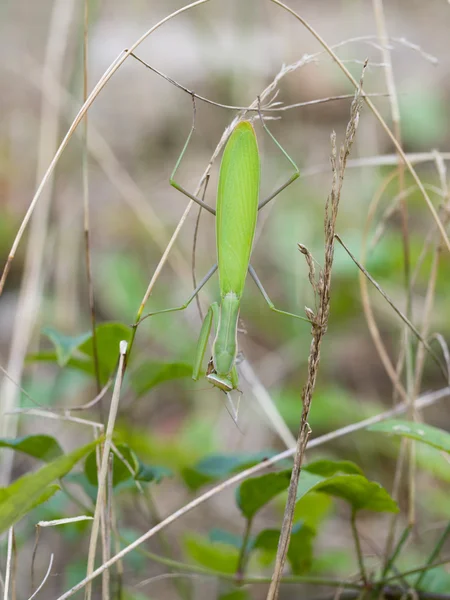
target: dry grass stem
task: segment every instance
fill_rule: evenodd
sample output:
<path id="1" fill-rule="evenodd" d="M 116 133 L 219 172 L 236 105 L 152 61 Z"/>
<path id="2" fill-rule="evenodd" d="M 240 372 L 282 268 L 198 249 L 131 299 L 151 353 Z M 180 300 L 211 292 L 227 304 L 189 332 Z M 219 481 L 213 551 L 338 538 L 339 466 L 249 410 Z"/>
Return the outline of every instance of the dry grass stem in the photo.
<path id="1" fill-rule="evenodd" d="M 101 514 L 104 509 L 105 495 L 109 462 L 109 457 L 112 446 L 112 438 L 119 405 L 120 393 L 122 384 L 123 370 L 127 348 L 127 343 L 123 341 L 120 344 L 120 359 L 110 408 L 102 453 L 100 469 L 98 475 L 98 489 L 93 522 L 90 539 L 87 569 L 87 578 L 91 575 L 94 568 L 96 548 L 100 522 Z M 91 586 L 87 584 L 85 598 L 91 599 L 92 590 Z"/>
<path id="2" fill-rule="evenodd" d="M 99 567 L 84 579 L 60 596 L 55 600 L 65 600 L 84 588 L 88 583 L 100 575 L 106 569 L 121 561 L 129 553 L 174 522 L 213 497 L 220 494 L 226 489 L 284 460 L 293 456 L 297 448 L 290 448 L 260 463 L 233 476 L 194 499 L 164 519 L 126 547 L 117 552 L 110 560 Z M 409 403 L 401 403 L 388 411 L 349 425 L 326 434 L 309 441 L 307 445 L 308 449 L 316 448 L 324 444 L 363 429 L 380 422 L 404 414 L 409 409 Z M 433 405 L 443 399 L 450 397 L 450 387 L 446 387 L 439 390 L 431 392 L 420 397 L 415 403 L 415 409 L 420 410 Z"/>
<path id="3" fill-rule="evenodd" d="M 403 162 L 408 169 L 416 183 L 436 223 L 443 241 L 450 253 L 450 241 L 443 225 L 436 210 L 429 197 L 420 179 L 397 139 L 388 126 L 376 107 L 367 96 L 363 96 L 364 101 L 376 118 L 385 132 L 391 140 Z M 333 50 L 308 22 L 292 9 L 278 0 L 270 0 L 275 4 L 281 7 L 297 19 L 315 38 L 336 63 L 357 91 L 358 83 L 351 74 Z"/>
<path id="4" fill-rule="evenodd" d="M 332 176 L 332 189 L 326 203 L 324 227 L 325 231 L 325 256 L 323 269 L 319 275 L 318 287 L 319 305 L 318 313 L 314 317 L 312 328 L 312 339 L 308 361 L 308 367 L 307 380 L 302 393 L 302 412 L 300 426 L 298 434 L 294 461 L 280 536 L 272 581 L 267 596 L 267 600 L 276 600 L 278 596 L 280 583 L 289 546 L 299 478 L 310 431 L 308 419 L 310 409 L 319 367 L 321 343 L 326 332 L 330 307 L 331 277 L 334 254 L 335 228 L 345 171 L 347 161 L 358 125 L 362 102 L 361 93 L 364 74 L 364 66 L 359 86 L 352 104 L 344 142 L 338 154 L 336 144 L 336 135 L 333 131 L 331 138 L 332 151 L 331 156 Z"/>
<path id="5" fill-rule="evenodd" d="M 372 284 L 400 318 L 421 343 L 439 367 L 445 379 L 447 379 L 447 371 L 445 366 L 430 346 L 426 339 L 424 339 L 419 331 L 395 304 L 381 287 L 368 272 L 359 262 L 350 251 L 338 234 L 334 234 L 336 238 L 352 260 L 364 275 Z"/>
<path id="6" fill-rule="evenodd" d="M 252 395 L 256 398 L 267 419 L 269 425 L 282 441 L 288 449 L 295 445 L 295 439 L 278 410 L 275 403 L 255 372 L 248 360 L 245 359 L 239 363 L 238 370 L 240 375 L 242 375 L 250 387 Z"/>
<path id="7" fill-rule="evenodd" d="M 54 558 L 54 554 L 52 553 L 50 557 L 50 559 L 48 567 L 43 579 L 37 588 L 34 592 L 28 599 L 29 600 L 33 600 L 41 590 L 44 586 L 48 579 L 50 575 L 53 563 Z"/>
<path id="8" fill-rule="evenodd" d="M 120 53 L 119 55 L 108 68 L 98 82 L 79 111 L 53 157 L 40 183 L 32 200 L 13 243 L 0 279 L 0 295 L 2 294 L 5 283 L 19 244 L 26 228 L 37 204 L 47 184 L 50 180 L 53 172 L 63 153 L 75 131 L 85 116 L 100 92 L 132 52 L 157 29 L 175 17 L 193 8 L 209 1 L 210 0 L 196 0 L 196 1 L 177 10 L 164 18 L 148 30 L 128 49 Z"/>

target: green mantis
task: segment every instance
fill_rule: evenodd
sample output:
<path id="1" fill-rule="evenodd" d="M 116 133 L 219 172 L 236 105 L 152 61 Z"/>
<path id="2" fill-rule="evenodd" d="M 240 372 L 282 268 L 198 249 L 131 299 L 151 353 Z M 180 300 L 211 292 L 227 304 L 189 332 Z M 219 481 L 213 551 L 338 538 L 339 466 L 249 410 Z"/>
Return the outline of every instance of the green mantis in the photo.
<path id="1" fill-rule="evenodd" d="M 288 180 L 263 201 L 259 201 L 260 169 L 260 157 L 254 128 L 250 121 L 240 121 L 233 130 L 226 144 L 220 167 L 216 209 L 187 191 L 175 181 L 174 177 L 189 143 L 195 127 L 195 107 L 194 103 L 194 120 L 190 133 L 170 178 L 170 184 L 216 217 L 216 232 L 217 262 L 200 282 L 185 304 L 146 315 L 146 317 L 157 314 L 184 310 L 218 269 L 221 303 L 213 303 L 209 308 L 200 331 L 193 371 L 193 379 L 199 378 L 213 322 L 216 330 L 211 356 L 206 373 L 206 379 L 225 393 L 238 389 L 238 379 L 235 362 L 238 350 L 237 337 L 240 304 L 248 272 L 252 278 L 272 311 L 307 321 L 304 317 L 275 308 L 249 261 L 256 227 L 258 211 L 300 176 L 298 168 L 267 128 L 259 110 L 259 117 L 265 130 L 294 168 L 294 172 Z"/>

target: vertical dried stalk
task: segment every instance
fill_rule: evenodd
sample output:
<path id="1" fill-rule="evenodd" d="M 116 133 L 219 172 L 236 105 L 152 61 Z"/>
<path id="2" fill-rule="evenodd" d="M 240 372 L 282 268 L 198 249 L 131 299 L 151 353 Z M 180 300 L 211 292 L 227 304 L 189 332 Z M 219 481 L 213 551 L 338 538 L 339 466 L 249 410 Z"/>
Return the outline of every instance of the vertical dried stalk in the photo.
<path id="1" fill-rule="evenodd" d="M 363 77 L 366 61 L 358 90 L 352 103 L 350 118 L 347 128 L 344 143 L 341 147 L 338 158 L 336 143 L 336 135 L 333 131 L 331 138 L 332 149 L 331 160 L 333 177 L 331 193 L 327 200 L 325 210 L 325 256 L 324 267 L 319 276 L 318 288 L 319 298 L 319 306 L 318 313 L 312 318 L 312 338 L 308 363 L 307 379 L 302 394 L 302 401 L 303 405 L 300 425 L 294 458 L 294 462 L 278 547 L 276 561 L 271 583 L 266 600 L 274 600 L 278 597 L 279 587 L 289 545 L 298 485 L 301 469 L 306 447 L 310 433 L 308 418 L 317 376 L 320 359 L 320 350 L 323 337 L 326 332 L 330 307 L 331 276 L 334 252 L 334 241 L 335 227 L 346 164 L 357 128 L 362 101 L 361 97 Z"/>
<path id="2" fill-rule="evenodd" d="M 86 114 L 84 120 L 82 138 L 82 170 L 83 192 L 84 230 L 86 272 L 88 290 L 88 296 L 91 319 L 93 354 L 94 367 L 97 389 L 97 393 L 101 391 L 96 328 L 96 316 L 94 294 L 92 276 L 92 267 L 90 247 L 90 221 L 89 192 L 88 159 L 88 115 Z M 88 38 L 89 16 L 89 7 L 88 0 L 84 0 L 84 24 L 83 47 L 83 103 L 86 103 L 88 95 Z M 100 415 L 102 405 L 100 403 Z"/>
<path id="3" fill-rule="evenodd" d="M 105 497 L 107 486 L 107 478 L 109 463 L 109 457 L 111 449 L 115 423 L 119 405 L 120 393 L 122 384 L 124 363 L 127 350 L 127 342 L 121 340 L 120 345 L 120 356 L 116 379 L 110 407 L 105 437 L 105 442 L 102 451 L 102 457 L 100 470 L 98 474 L 98 489 L 89 547 L 87 570 L 87 576 L 91 575 L 94 569 L 97 540 L 100 524 L 101 512 L 105 513 Z M 92 587 L 89 581 L 86 587 L 85 594 L 86 600 L 90 600 L 92 596 Z"/>
<path id="4" fill-rule="evenodd" d="M 4 377 L 0 390 L 0 437 L 15 437 L 17 430 L 17 417 L 10 415 L 6 418 L 2 416 L 15 410 L 19 395 L 17 385 L 21 383 L 25 358 L 35 325 L 37 313 L 41 302 L 44 260 L 53 187 L 53 179 L 49 177 L 49 185 L 44 194 L 40 205 L 33 219 L 28 240 L 25 264 L 14 321 L 12 341 L 8 360 L 7 371 L 15 383 Z M 51 82 L 63 80 L 67 46 L 70 39 L 70 30 L 75 2 L 71 0 L 54 0 L 45 56 L 45 65 L 42 74 L 42 103 L 41 107 L 37 175 L 38 182 L 50 159 L 54 155 L 59 135 L 59 121 L 62 103 L 62 93 L 54 93 L 50 102 L 49 98 L 52 94 Z M 13 451 L 3 451 L 0 460 L 0 486 L 6 486 L 9 482 L 13 459 Z"/>

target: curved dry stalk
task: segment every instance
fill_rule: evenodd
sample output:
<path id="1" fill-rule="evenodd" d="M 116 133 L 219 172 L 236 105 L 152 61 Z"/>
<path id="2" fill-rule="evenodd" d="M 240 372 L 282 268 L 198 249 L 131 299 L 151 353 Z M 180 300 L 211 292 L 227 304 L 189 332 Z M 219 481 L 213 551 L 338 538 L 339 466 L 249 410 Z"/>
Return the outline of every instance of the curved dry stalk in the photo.
<path id="1" fill-rule="evenodd" d="M 167 517 L 130 544 L 118 552 L 109 560 L 98 568 L 88 577 L 84 579 L 60 596 L 55 600 L 65 600 L 84 588 L 88 583 L 100 575 L 105 570 L 123 559 L 127 554 L 141 545 L 146 541 L 171 524 L 208 500 L 221 493 L 226 489 L 294 455 L 296 448 L 291 448 L 280 453 L 275 456 L 237 474 L 210 489 Z M 321 436 L 309 441 L 307 449 L 316 448 L 324 444 L 363 429 L 387 419 L 395 417 L 408 411 L 409 403 L 401 403 L 386 412 L 376 415 Z M 450 397 L 450 386 L 439 390 L 426 394 L 415 401 L 414 406 L 417 410 L 433 405 L 439 400 Z"/>
<path id="2" fill-rule="evenodd" d="M 375 106 L 367 96 L 363 96 L 363 99 L 378 121 L 387 135 L 391 140 L 403 162 L 411 174 L 417 185 L 436 223 L 443 241 L 450 253 L 450 241 L 443 225 L 436 210 L 433 205 L 424 187 L 413 166 L 394 135 Z M 332 49 L 307 21 L 291 8 L 284 4 L 279 0 L 269 0 L 284 9 L 302 23 L 302 24 L 315 38 L 337 64 L 356 90 L 358 89 L 358 83 Z"/>
<path id="3" fill-rule="evenodd" d="M 98 475 L 98 489 L 90 540 L 87 567 L 87 577 L 92 573 L 94 566 L 97 541 L 100 523 L 101 515 L 104 510 L 105 497 L 110 454 L 113 444 L 112 440 L 116 418 L 118 410 L 123 376 L 123 367 L 127 350 L 127 342 L 123 341 L 120 344 L 120 359 L 114 388 L 111 403 L 102 451 L 101 463 Z M 86 599 L 91 599 L 91 587 L 89 583 L 86 588 Z"/>
<path id="4" fill-rule="evenodd" d="M 41 181 L 32 200 L 13 243 L 0 279 L 0 294 L 1 296 L 14 257 L 24 232 L 33 213 L 37 203 L 60 158 L 76 129 L 81 122 L 100 92 L 132 52 L 157 29 L 175 17 L 193 8 L 210 1 L 208 0 L 197 0 L 173 12 L 161 20 L 155 25 L 148 30 L 128 49 L 120 53 L 119 55 L 105 72 L 87 98 L 73 121 L 54 156 Z"/>
<path id="5" fill-rule="evenodd" d="M 53 563 L 54 556 L 53 552 L 50 557 L 49 565 L 46 573 L 43 579 L 40 584 L 34 592 L 29 598 L 28 600 L 32 600 L 40 591 L 44 586 L 50 575 Z"/>
<path id="6" fill-rule="evenodd" d="M 446 367 L 441 362 L 439 358 L 426 340 L 418 330 L 389 297 L 381 287 L 361 264 L 357 260 L 337 233 L 335 237 L 353 261 L 363 274 L 372 284 L 383 297 L 408 328 L 416 337 L 420 341 L 423 346 L 433 358 L 440 369 L 445 379 L 447 379 L 447 374 Z"/>
<path id="7" fill-rule="evenodd" d="M 371 336 L 382 363 L 397 393 L 402 397 L 403 401 L 408 401 L 408 396 L 400 380 L 399 376 L 387 352 L 379 331 L 372 308 L 368 291 L 368 285 L 367 280 L 361 272 L 359 278 L 361 299 L 364 313 L 369 330 Z M 378 205 L 385 191 L 390 183 L 397 175 L 399 171 L 395 170 L 389 175 L 384 180 L 375 194 L 369 206 L 367 217 L 363 232 L 360 262 L 364 266 L 366 262 L 368 236 L 370 227 Z"/>

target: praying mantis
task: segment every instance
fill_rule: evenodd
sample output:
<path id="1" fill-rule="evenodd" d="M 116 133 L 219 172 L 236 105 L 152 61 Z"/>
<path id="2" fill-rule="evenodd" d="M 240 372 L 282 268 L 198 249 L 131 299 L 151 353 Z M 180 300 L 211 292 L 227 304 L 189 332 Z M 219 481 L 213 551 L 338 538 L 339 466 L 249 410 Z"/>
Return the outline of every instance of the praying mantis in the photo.
<path id="1" fill-rule="evenodd" d="M 193 96 L 194 116 L 191 130 L 170 177 L 170 185 L 216 217 L 216 239 L 217 261 L 200 282 L 189 298 L 183 305 L 146 314 L 144 318 L 158 314 L 185 310 L 214 273 L 219 271 L 220 303 L 213 302 L 207 312 L 200 331 L 193 368 L 193 380 L 199 380 L 213 322 L 216 331 L 210 360 L 206 372 L 206 380 L 227 394 L 233 390 L 238 390 L 238 377 L 236 368 L 238 323 L 241 299 L 243 294 L 247 273 L 252 277 L 270 309 L 278 313 L 309 322 L 305 317 L 276 308 L 269 297 L 250 262 L 258 211 L 272 200 L 299 177 L 299 169 L 269 130 L 258 107 L 259 118 L 264 129 L 294 169 L 294 173 L 268 197 L 259 202 L 260 172 L 260 158 L 255 131 L 251 122 L 247 120 L 241 121 L 235 126 L 226 143 L 222 158 L 219 174 L 216 209 L 189 192 L 175 181 L 175 176 L 188 146 L 195 128 L 195 101 Z"/>

